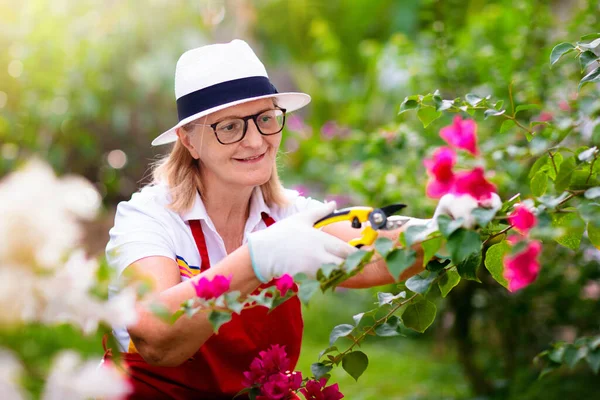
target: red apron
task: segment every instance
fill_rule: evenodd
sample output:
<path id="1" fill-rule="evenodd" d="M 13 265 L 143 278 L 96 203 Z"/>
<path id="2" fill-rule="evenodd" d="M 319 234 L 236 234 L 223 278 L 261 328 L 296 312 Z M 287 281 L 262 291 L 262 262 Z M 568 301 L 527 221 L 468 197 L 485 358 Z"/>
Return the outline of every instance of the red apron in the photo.
<path id="1" fill-rule="evenodd" d="M 150 399 L 196 399 L 219 400 L 231 399 L 235 394 L 244 388 L 242 384 L 243 375 L 259 352 L 274 344 L 284 345 L 293 369 L 299 359 L 303 327 L 300 303 L 296 295 L 270 312 L 264 307 L 257 307 L 245 310 L 240 314 L 234 314 L 232 320 L 221 327 L 218 333 L 205 342 L 194 356 L 179 366 L 175 367 L 160 367 L 148 365 L 138 353 L 122 353 L 123 360 L 127 363 L 133 391 L 127 399 L 133 400 Z M 202 262 L 202 271 L 211 268 L 203 232 L 199 220 L 191 220 L 190 225 Z M 275 222 L 269 215 L 262 213 L 263 220 L 268 227 Z M 271 283 L 260 286 L 266 288 Z M 247 398 L 240 395 L 240 399 Z"/>

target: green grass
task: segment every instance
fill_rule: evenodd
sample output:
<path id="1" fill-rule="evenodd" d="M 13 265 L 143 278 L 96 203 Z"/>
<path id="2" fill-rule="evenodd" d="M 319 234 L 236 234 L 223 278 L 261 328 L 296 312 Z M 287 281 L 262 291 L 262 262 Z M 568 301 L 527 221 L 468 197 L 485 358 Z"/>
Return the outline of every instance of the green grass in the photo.
<path id="1" fill-rule="evenodd" d="M 389 338 L 369 338 L 360 348 L 369 358 L 369 366 L 357 382 L 342 369 L 341 364 L 332 370 L 331 383 L 337 382 L 345 398 L 354 400 L 409 399 L 413 400 L 460 399 L 469 398 L 469 389 L 462 372 L 461 367 L 456 361 L 454 355 L 446 352 L 442 355 L 438 355 L 432 342 L 426 338 L 395 337 Z M 373 291 L 354 291 L 316 296 L 311 300 L 310 308 L 304 310 L 305 332 L 302 351 L 297 369 L 301 370 L 305 375 L 310 375 L 310 365 L 317 361 L 318 353 L 328 346 L 329 333 L 333 327 L 341 323 L 352 323 L 352 315 L 368 309 L 373 301 Z M 341 338 L 337 344 L 343 349 L 351 342 Z"/>

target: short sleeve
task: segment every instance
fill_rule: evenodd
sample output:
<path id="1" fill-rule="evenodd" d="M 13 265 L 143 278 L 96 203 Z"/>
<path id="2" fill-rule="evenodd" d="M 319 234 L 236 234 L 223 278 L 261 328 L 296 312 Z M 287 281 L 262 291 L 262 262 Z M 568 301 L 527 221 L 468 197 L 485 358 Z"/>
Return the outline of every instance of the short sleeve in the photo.
<path id="1" fill-rule="evenodd" d="M 115 225 L 109 232 L 110 237 L 106 249 L 106 257 L 109 264 L 120 275 L 127 266 L 140 259 L 151 256 L 163 256 L 175 259 L 175 247 L 167 224 L 160 219 L 167 211 L 151 201 L 142 203 L 133 199 L 129 201 L 118 203 L 115 219 Z"/>

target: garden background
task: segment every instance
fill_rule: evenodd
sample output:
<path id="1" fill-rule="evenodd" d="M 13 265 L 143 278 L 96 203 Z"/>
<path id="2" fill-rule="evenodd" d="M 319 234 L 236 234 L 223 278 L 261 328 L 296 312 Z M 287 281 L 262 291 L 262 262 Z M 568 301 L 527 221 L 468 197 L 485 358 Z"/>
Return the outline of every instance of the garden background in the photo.
<path id="1" fill-rule="evenodd" d="M 600 30 L 600 5 L 597 1 L 421 0 L 293 0 L 225 0 L 121 2 L 104 0 L 4 1 L 0 1 L 0 179 L 33 155 L 48 161 L 59 175 L 75 173 L 93 182 L 104 199 L 102 215 L 86 226 L 88 251 L 101 257 L 117 202 L 127 199 L 148 180 L 149 164 L 167 151 L 166 147 L 151 148 L 150 140 L 177 122 L 172 79 L 178 55 L 189 48 L 238 38 L 247 39 L 259 54 L 279 91 L 299 90 L 311 94 L 312 104 L 287 119 L 279 166 L 284 183 L 318 199 L 335 198 L 339 205 L 383 205 L 395 202 L 408 203 L 408 215 L 430 217 L 437 202 L 425 197 L 426 171 L 421 162 L 440 143 L 439 129 L 452 121 L 446 115 L 424 128 L 415 113 L 397 114 L 405 96 L 439 91 L 448 100 L 470 92 L 508 102 L 510 86 L 516 104 L 539 104 L 541 109 L 525 110 L 525 119 L 558 120 L 578 95 L 579 66 L 565 61 L 550 69 L 549 58 L 552 46 Z M 566 365 L 538 380 L 541 369 L 532 359 L 555 341 L 573 342 L 579 336 L 598 334 L 600 310 L 600 254 L 584 236 L 578 252 L 558 246 L 544 248 L 541 273 L 535 284 L 513 295 L 482 273 L 482 283 L 465 280 L 445 299 L 439 300 L 436 322 L 423 336 L 406 331 L 406 337 L 370 338 L 362 348 L 370 357 L 370 366 L 357 383 L 339 367 L 332 376 L 348 399 L 531 399 L 594 398 L 600 388 L 600 380 L 582 360 L 571 368 Z M 306 330 L 300 368 L 305 372 L 327 345 L 330 330 L 375 302 L 378 289 L 338 291 L 313 298 L 305 314 Z M 536 142 L 506 145 L 508 133 L 500 133 L 500 121 L 490 119 L 479 124 L 479 135 L 488 168 L 503 200 L 517 192 L 530 196 L 529 179 L 520 159 Z M 102 354 L 99 335 L 81 340 L 73 327 L 38 327 L 25 332 L 13 331 L 0 336 L 0 344 L 16 349 L 24 360 L 48 359 L 62 348 L 74 347 L 89 355 Z M 598 118 L 583 126 L 574 141 L 589 146 L 600 143 Z M 579 92 L 597 98 L 586 107 L 598 107 L 598 84 L 590 84 Z M 41 389 L 41 380 L 31 379 L 25 383 L 35 394 Z"/>

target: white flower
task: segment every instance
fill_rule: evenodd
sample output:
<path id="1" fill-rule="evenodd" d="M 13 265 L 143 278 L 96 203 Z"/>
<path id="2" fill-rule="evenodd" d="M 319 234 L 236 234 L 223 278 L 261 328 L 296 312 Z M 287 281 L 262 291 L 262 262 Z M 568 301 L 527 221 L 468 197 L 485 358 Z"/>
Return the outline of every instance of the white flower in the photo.
<path id="1" fill-rule="evenodd" d="M 41 268 L 51 269 L 60 264 L 65 254 L 77 245 L 81 233 L 77 218 L 93 216 L 93 210 L 99 207 L 99 197 L 92 185 L 81 178 L 57 179 L 49 165 L 36 160 L 30 162 L 22 169 L 7 176 L 0 184 L 0 213 L 3 217 L 0 221 L 0 267 L 7 264 L 17 265 L 23 268 Z"/>
<path id="2" fill-rule="evenodd" d="M 126 380 L 126 376 L 122 374 L 110 363 L 101 363 L 101 360 L 93 360 L 81 361 L 79 355 L 71 351 L 64 351 L 57 356 L 47 381 L 42 400 L 61 400 L 65 399 L 74 400 L 94 398 L 113 399 L 124 398 L 131 390 L 130 384 Z"/>
<path id="3" fill-rule="evenodd" d="M 3 400 L 20 400 L 25 398 L 21 389 L 18 384 L 19 377 L 22 373 L 22 367 L 19 361 L 9 352 L 3 349 L 0 349 L 0 391 Z"/>
<path id="4" fill-rule="evenodd" d="M 9 325 L 32 321 L 36 320 L 40 307 L 40 301 L 36 293 L 36 281 L 37 277 L 31 270 L 22 270 L 16 266 L 6 265 L 0 268 L 0 325 Z"/>
<path id="5" fill-rule="evenodd" d="M 104 321 L 106 321 L 110 326 L 127 327 L 137 322 L 138 316 L 135 307 L 137 298 L 137 294 L 134 288 L 129 287 L 123 289 L 115 295 L 112 295 L 106 304 L 105 309 Z"/>

